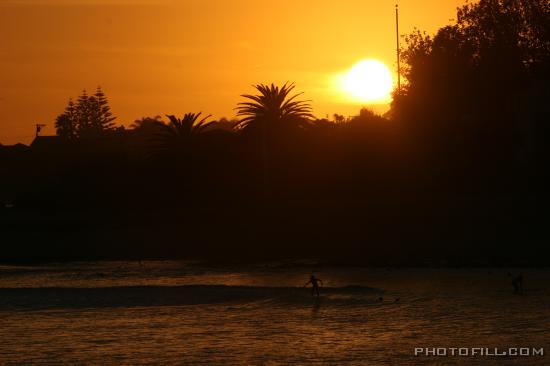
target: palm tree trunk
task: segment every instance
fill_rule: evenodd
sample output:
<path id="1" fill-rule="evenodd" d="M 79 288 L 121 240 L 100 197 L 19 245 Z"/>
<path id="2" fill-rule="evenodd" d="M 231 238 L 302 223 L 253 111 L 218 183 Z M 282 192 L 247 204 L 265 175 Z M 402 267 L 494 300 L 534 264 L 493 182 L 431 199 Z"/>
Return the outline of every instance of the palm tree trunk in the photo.
<path id="1" fill-rule="evenodd" d="M 268 129 L 269 121 L 266 119 L 263 124 L 262 131 L 262 154 L 263 176 L 263 183 L 264 199 L 268 199 L 270 197 L 269 172 L 268 151 L 269 153 L 268 143 L 268 139 L 269 133 Z"/>

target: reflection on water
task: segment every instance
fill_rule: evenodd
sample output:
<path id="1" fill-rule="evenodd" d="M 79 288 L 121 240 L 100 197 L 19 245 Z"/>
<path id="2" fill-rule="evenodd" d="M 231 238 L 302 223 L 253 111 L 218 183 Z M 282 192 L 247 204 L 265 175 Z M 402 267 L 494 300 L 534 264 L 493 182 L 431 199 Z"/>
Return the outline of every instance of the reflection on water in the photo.
<path id="1" fill-rule="evenodd" d="M 523 295 L 514 295 L 507 271 L 518 273 L 515 269 L 431 270 L 412 269 L 408 270 L 317 268 L 325 286 L 319 299 L 311 297 L 309 289 L 301 288 L 311 272 L 311 268 L 276 265 L 241 268 L 210 268 L 197 263 L 167 262 L 118 262 L 78 263 L 38 266 L 0 266 L 0 363 L 93 364 L 225 364 L 238 365 L 261 364 L 407 365 L 416 364 L 502 364 L 502 358 L 414 358 L 414 347 L 506 347 L 515 346 L 544 347 L 550 352 L 548 332 L 550 328 L 550 292 L 547 288 L 550 278 L 549 270 L 523 270 L 525 291 Z M 546 358 L 506 358 L 507 364 L 528 365 L 550 364 Z"/>

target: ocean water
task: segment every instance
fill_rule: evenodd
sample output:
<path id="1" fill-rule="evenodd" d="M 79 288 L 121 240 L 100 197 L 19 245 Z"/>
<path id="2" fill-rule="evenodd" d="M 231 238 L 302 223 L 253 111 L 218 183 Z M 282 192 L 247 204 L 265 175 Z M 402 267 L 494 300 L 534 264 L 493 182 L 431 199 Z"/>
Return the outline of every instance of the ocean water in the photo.
<path id="1" fill-rule="evenodd" d="M 0 266 L 0 364 L 99 365 L 127 365 L 150 364 L 177 365 L 356 365 L 550 365 L 550 278 L 550 269 L 385 269 L 316 267 L 310 263 L 273 263 L 244 267 L 210 267 L 201 263 L 170 261 L 148 261 L 144 262 L 106 262 L 53 264 L 30 266 Z M 488 348 L 491 354 L 496 346 L 500 352 L 517 347 L 544 349 L 544 356 L 415 356 L 415 348 Z M 302 288 L 313 270 L 324 281 L 320 299 L 312 297 L 309 289 Z M 524 275 L 524 294 L 513 294 L 512 276 L 520 273 Z"/>

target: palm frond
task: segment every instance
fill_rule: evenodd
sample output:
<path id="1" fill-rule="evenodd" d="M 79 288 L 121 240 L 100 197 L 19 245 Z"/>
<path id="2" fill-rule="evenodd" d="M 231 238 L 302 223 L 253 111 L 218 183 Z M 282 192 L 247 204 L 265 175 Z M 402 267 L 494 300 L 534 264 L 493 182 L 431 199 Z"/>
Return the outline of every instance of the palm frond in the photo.
<path id="1" fill-rule="evenodd" d="M 265 122 L 267 123 L 290 122 L 295 119 L 301 119 L 308 120 L 314 117 L 311 112 L 310 100 L 295 100 L 303 93 L 299 93 L 289 96 L 296 85 L 287 82 L 281 87 L 277 86 L 273 83 L 269 85 L 263 84 L 252 85 L 260 93 L 257 95 L 244 94 L 240 96 L 248 100 L 237 104 L 236 115 L 241 117 L 240 121 L 234 126 L 239 129 Z"/>
<path id="2" fill-rule="evenodd" d="M 159 128 L 159 132 L 152 135 L 150 139 L 152 149 L 158 153 L 165 153 L 172 150 L 176 150 L 189 149 L 193 145 L 194 139 L 198 137 L 213 121 L 207 121 L 211 116 L 210 114 L 199 120 L 201 113 L 186 113 L 181 119 L 176 117 L 175 115 L 166 115 L 169 121 L 167 124 L 160 122 L 158 124 Z"/>

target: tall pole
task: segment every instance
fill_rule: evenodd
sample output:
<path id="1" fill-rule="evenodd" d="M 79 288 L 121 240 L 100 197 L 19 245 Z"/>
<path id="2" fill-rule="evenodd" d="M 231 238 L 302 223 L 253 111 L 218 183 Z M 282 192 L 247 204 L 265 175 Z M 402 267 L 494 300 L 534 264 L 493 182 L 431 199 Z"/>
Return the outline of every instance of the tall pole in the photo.
<path id="1" fill-rule="evenodd" d="M 397 84 L 398 94 L 399 94 L 401 89 L 400 74 L 400 52 L 399 31 L 399 17 L 398 4 L 395 5 L 396 23 L 396 42 L 397 62 L 397 68 L 398 86 Z"/>

